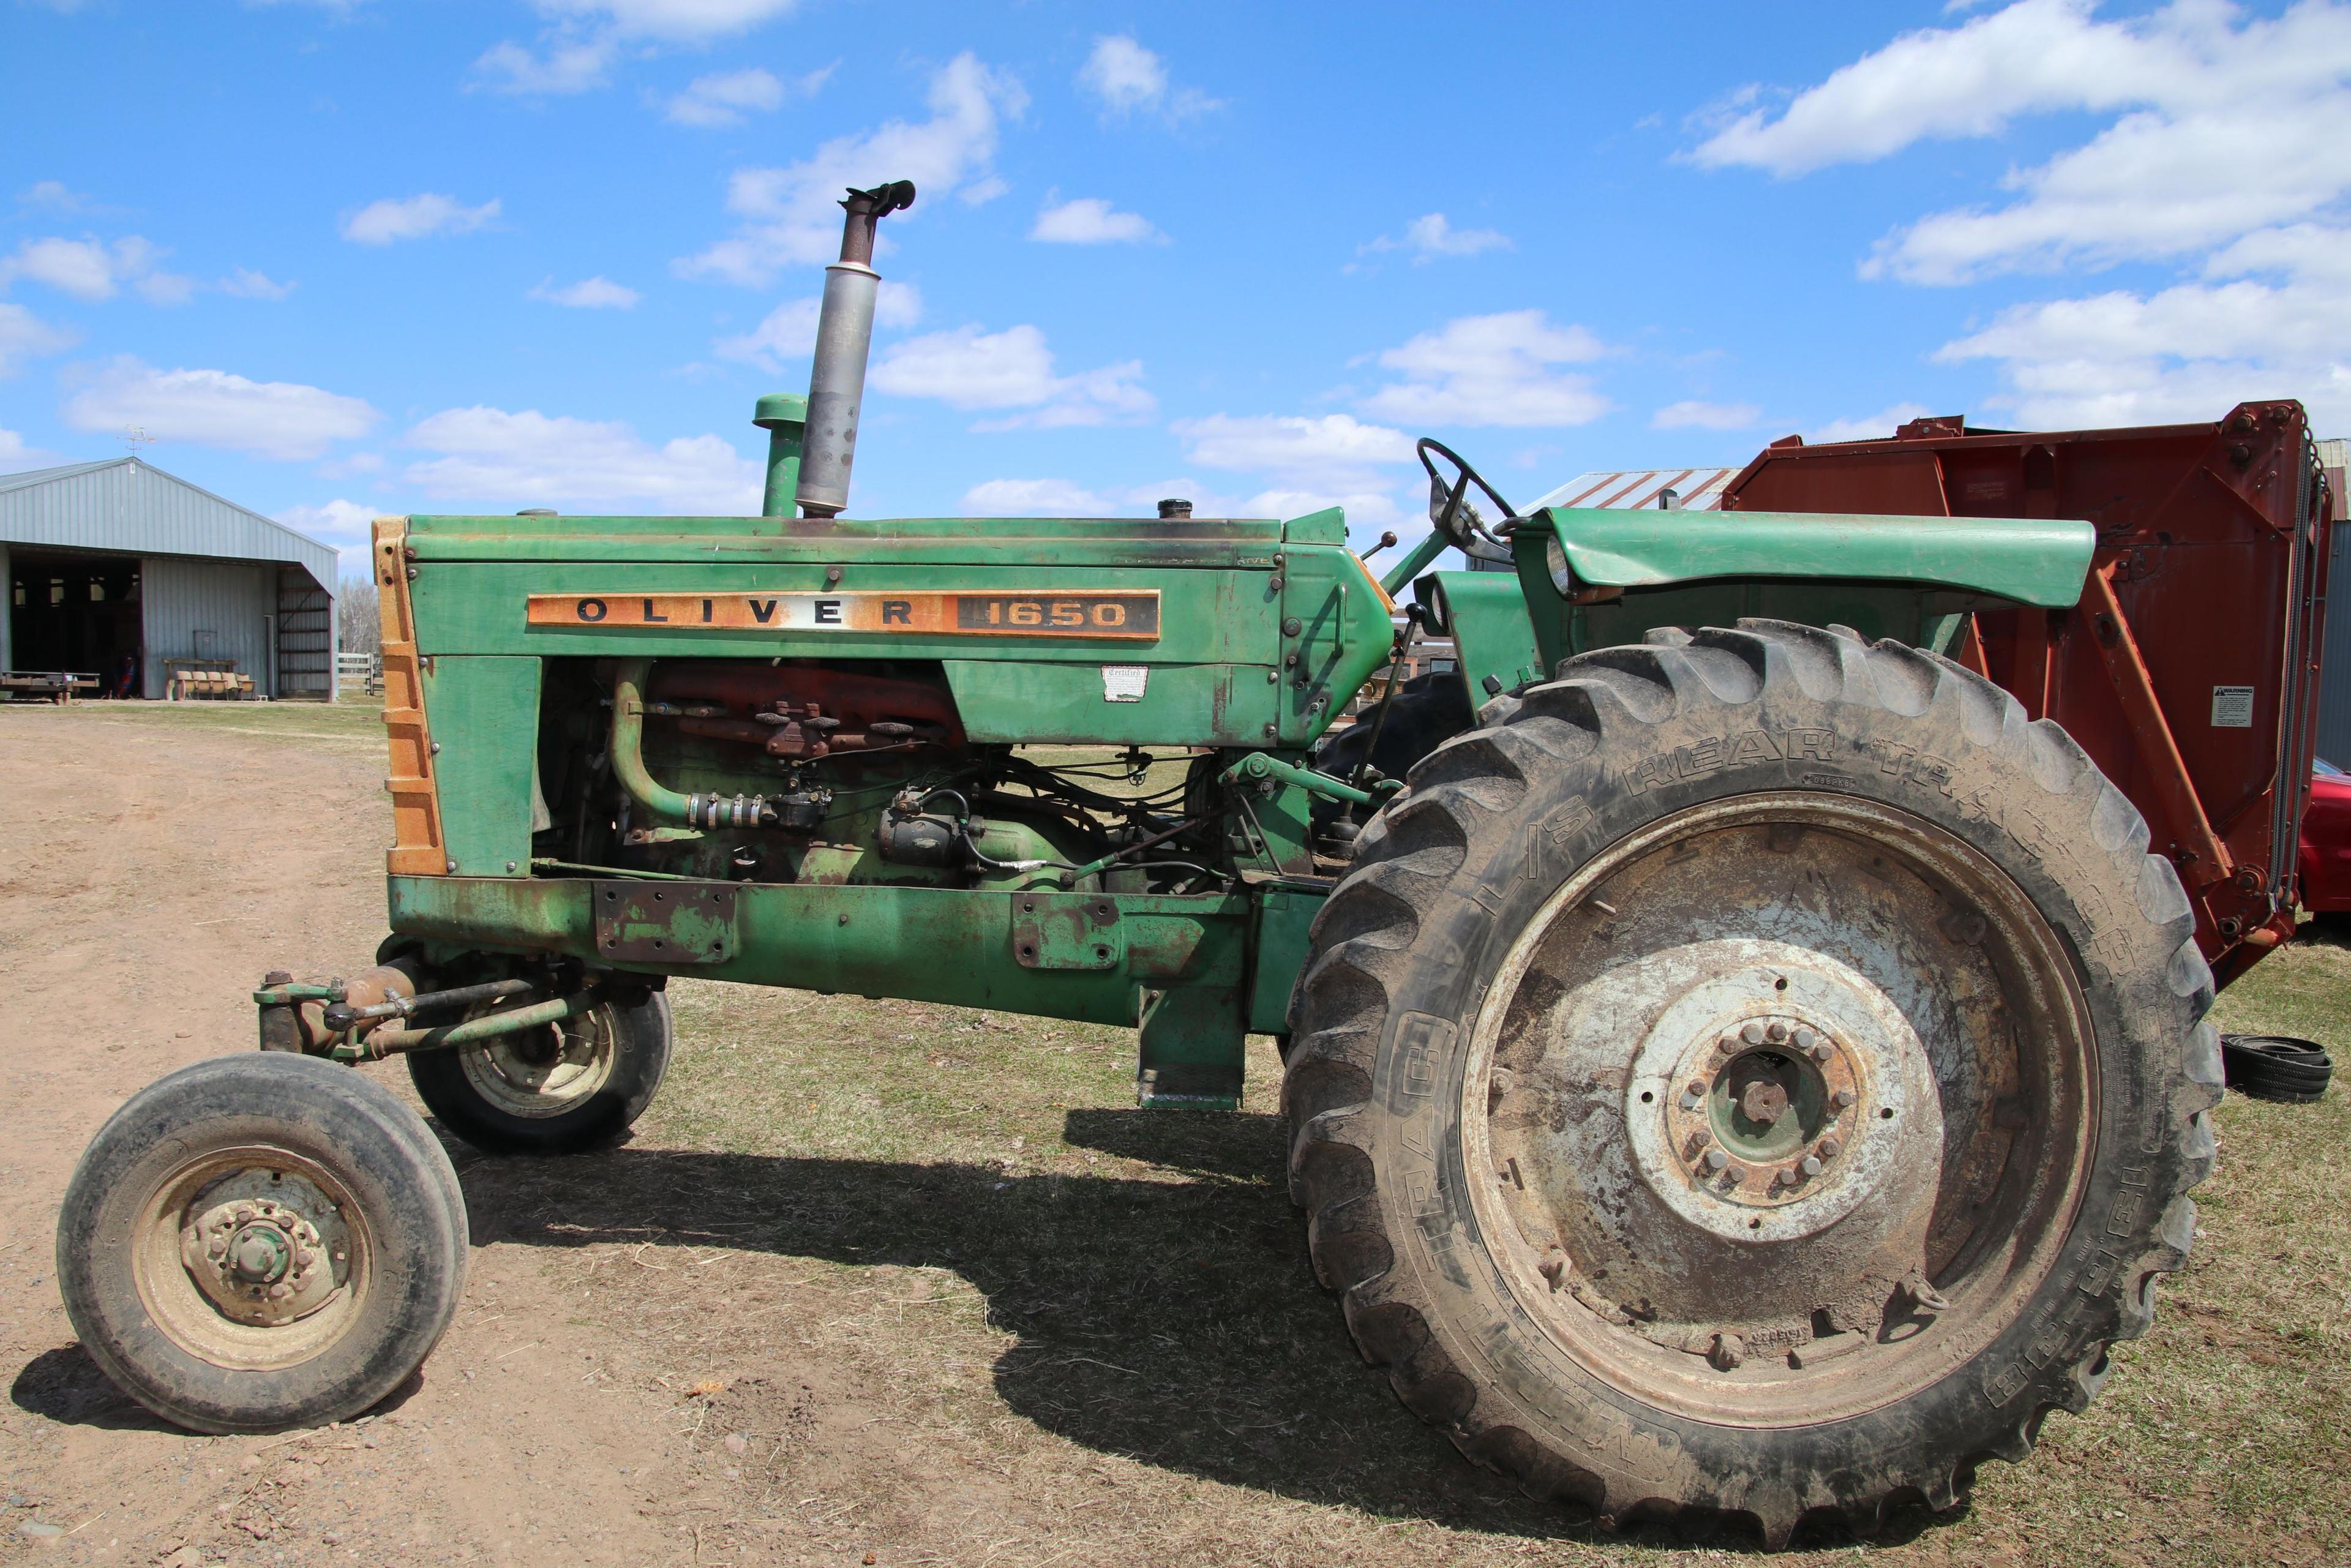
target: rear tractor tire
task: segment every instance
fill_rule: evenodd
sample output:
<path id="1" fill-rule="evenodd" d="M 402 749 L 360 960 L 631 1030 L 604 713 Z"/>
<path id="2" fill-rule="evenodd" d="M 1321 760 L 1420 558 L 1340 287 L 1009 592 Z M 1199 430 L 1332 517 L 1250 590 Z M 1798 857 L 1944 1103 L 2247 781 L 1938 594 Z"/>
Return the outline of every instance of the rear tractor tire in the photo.
<path id="1" fill-rule="evenodd" d="M 1284 1081 L 1293 1190 L 1310 1214 L 1311 1258 L 1364 1351 L 1409 1406 L 1535 1495 L 1576 1499 L 1613 1526 L 1638 1517 L 1749 1517 L 1775 1548 L 1810 1514 L 1869 1531 L 1902 1501 L 1954 1508 L 1984 1456 L 2023 1459 L 2048 1409 L 2082 1410 L 2105 1376 L 2107 1345 L 2147 1331 L 2154 1276 L 2185 1262 L 2221 1072 L 2190 908 L 2136 810 L 2063 732 L 1951 662 L 1842 630 L 1757 620 L 1581 655 L 1426 758 L 1360 839 L 1357 862 L 1319 916 Z"/>
<path id="2" fill-rule="evenodd" d="M 666 1071 L 674 1039 L 672 1013 L 665 995 L 656 990 L 635 1002 L 606 1001 L 564 1022 L 494 1036 L 472 1045 L 408 1054 L 412 1082 L 427 1106 L 449 1131 L 475 1148 L 490 1154 L 566 1155 L 602 1146 L 623 1134 L 651 1103 Z M 490 1004 L 467 1016 L 482 1016 L 499 1004 Z"/>
<path id="3" fill-rule="evenodd" d="M 358 1416 L 391 1394 L 424 1362 L 451 1321 L 461 1295 L 468 1247 L 467 1216 L 446 1154 L 416 1113 L 381 1085 L 341 1065 L 296 1054 L 257 1052 L 197 1061 L 133 1095 L 99 1131 L 71 1176 L 59 1214 L 56 1263 L 65 1306 L 86 1351 L 121 1388 L 168 1421 L 202 1433 L 246 1433 L 324 1424 Z"/>

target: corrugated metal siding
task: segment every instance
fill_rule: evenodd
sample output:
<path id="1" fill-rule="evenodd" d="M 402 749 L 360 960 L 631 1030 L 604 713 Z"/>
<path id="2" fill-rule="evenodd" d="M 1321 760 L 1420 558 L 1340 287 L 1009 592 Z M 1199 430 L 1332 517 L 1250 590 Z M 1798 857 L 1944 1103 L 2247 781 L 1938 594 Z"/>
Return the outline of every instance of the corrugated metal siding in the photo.
<path id="1" fill-rule="evenodd" d="M 2331 440 L 2318 443 L 2321 467 L 2325 470 L 2334 498 L 2327 619 L 2324 632 L 2319 713 L 2315 739 L 2316 755 L 2340 767 L 2351 768 L 2351 559 L 2346 559 L 2346 548 L 2351 541 L 2351 498 L 2346 498 L 2346 455 L 2351 455 L 2351 441 Z"/>
<path id="2" fill-rule="evenodd" d="M 1581 475 L 1533 501 L 1526 509 L 1530 513 L 1546 507 L 1625 508 L 1655 507 L 1661 492 L 1669 488 L 1675 491 L 1674 509 L 1698 511 L 1719 510 L 1724 486 L 1740 470 L 1735 467 L 1708 467 L 1632 471 L 1596 471 Z"/>
<path id="3" fill-rule="evenodd" d="M 151 555 L 142 561 L 141 589 L 146 661 L 146 696 L 162 698 L 170 661 L 193 657 L 236 661 L 238 672 L 253 676 L 256 691 L 273 696 L 272 632 L 277 601 L 276 567 Z"/>
<path id="4" fill-rule="evenodd" d="M 131 457 L 0 476 L 0 539 L 25 545 L 291 563 L 303 567 L 321 587 L 331 592 L 337 585 L 337 549 Z"/>

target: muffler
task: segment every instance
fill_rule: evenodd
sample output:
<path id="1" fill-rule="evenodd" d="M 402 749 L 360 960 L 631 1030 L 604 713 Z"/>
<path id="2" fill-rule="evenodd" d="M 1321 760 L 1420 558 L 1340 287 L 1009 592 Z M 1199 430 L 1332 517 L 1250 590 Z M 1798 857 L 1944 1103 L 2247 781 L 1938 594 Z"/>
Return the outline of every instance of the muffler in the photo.
<path id="1" fill-rule="evenodd" d="M 795 497 L 802 516 L 829 519 L 845 509 L 872 338 L 879 277 L 871 265 L 878 220 L 890 213 L 912 207 L 916 193 L 912 182 L 897 181 L 865 191 L 851 190 L 841 204 L 847 214 L 839 261 L 828 267 L 812 364 L 804 441 Z"/>

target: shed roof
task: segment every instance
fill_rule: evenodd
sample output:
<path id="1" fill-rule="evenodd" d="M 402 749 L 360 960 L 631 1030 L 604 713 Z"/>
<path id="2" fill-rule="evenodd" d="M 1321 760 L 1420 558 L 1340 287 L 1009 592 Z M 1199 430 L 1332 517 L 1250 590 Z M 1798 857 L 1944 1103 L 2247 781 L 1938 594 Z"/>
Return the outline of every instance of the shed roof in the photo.
<path id="1" fill-rule="evenodd" d="M 1740 471 L 1735 467 L 1687 467 L 1631 471 L 1597 471 L 1583 474 L 1542 496 L 1528 507 L 1529 513 L 1546 507 L 1625 508 L 1654 507 L 1661 492 L 1668 487 L 1676 491 L 1675 510 L 1715 510 L 1720 507 L 1724 486 Z"/>
<path id="2" fill-rule="evenodd" d="M 321 587 L 332 591 L 337 582 L 337 549 L 131 456 L 0 476 L 0 541 L 36 546 L 279 562 L 302 566 Z"/>

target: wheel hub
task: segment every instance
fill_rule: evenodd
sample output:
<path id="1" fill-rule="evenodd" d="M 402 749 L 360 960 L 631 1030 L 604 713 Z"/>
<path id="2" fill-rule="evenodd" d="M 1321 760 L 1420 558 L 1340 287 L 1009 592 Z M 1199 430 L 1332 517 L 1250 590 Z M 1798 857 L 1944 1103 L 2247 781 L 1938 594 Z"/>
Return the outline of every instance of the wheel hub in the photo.
<path id="1" fill-rule="evenodd" d="M 348 1245 L 334 1204 L 298 1175 L 247 1170 L 218 1182 L 198 1201 L 205 1206 L 188 1218 L 182 1228 L 181 1259 L 197 1290 L 224 1315 L 238 1322 L 266 1327 L 291 1322 L 317 1310 L 334 1296 L 347 1270 Z"/>
<path id="2" fill-rule="evenodd" d="M 1772 941 L 1704 942 L 1651 959 L 1647 998 L 1625 998 L 1654 1018 L 1635 1051 L 1623 1106 L 1635 1168 L 1647 1186 L 1683 1219 L 1724 1239 L 1750 1244 L 1791 1240 L 1823 1230 L 1868 1199 L 1883 1202 L 1934 1176 L 1940 1149 L 1931 1066 L 1907 1019 L 1869 979 L 1826 954 Z"/>

